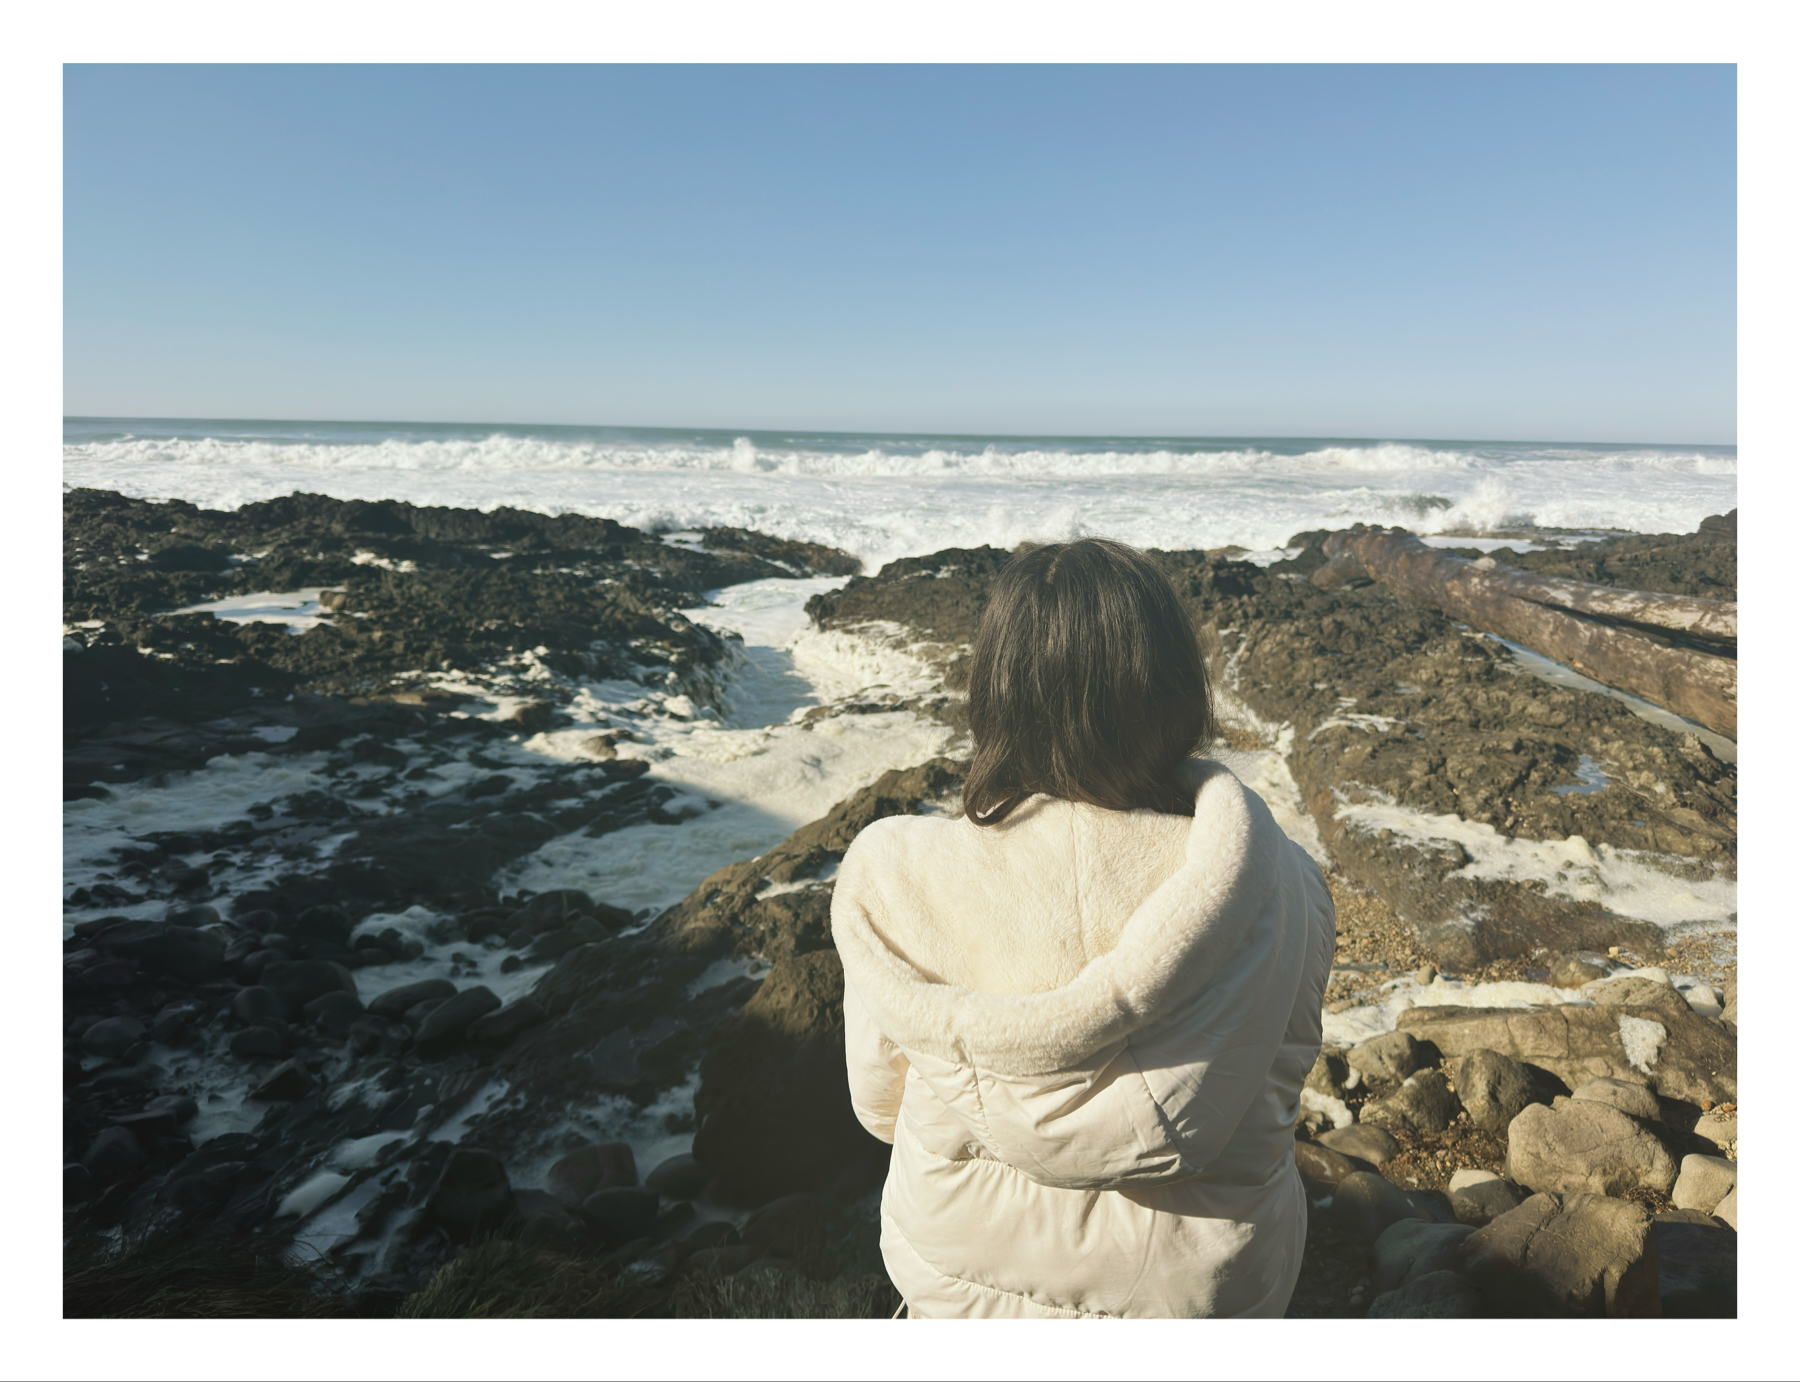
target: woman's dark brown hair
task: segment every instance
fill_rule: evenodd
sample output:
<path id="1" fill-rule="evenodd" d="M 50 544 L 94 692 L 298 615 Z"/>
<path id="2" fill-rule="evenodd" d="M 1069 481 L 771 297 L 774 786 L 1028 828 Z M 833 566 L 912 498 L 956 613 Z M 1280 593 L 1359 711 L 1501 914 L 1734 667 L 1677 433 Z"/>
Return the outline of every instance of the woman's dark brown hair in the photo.
<path id="1" fill-rule="evenodd" d="M 1197 749 L 1212 740 L 1215 725 L 1204 663 L 1192 624 L 1162 569 L 1143 553 L 1115 541 L 1086 539 L 1022 548 L 999 575 L 975 637 L 969 677 L 969 715 L 975 753 L 964 789 L 964 814 L 977 825 L 997 824 L 1028 796 L 1038 793 L 1113 809 L 1144 808 L 1191 816 L 1194 799 L 1181 782 L 1180 766 Z"/>

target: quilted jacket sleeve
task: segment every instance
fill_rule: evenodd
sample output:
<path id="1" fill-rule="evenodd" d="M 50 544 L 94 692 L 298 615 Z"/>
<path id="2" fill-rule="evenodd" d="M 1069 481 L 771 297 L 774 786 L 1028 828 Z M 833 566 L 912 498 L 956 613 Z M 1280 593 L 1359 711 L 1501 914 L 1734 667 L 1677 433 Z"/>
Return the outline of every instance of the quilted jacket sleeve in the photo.
<path id="1" fill-rule="evenodd" d="M 908 1064 L 907 1056 L 881 1033 L 870 1012 L 846 977 L 844 1000 L 846 1065 L 852 1104 L 858 1119 L 871 1134 L 885 1142 L 893 1143 Z"/>

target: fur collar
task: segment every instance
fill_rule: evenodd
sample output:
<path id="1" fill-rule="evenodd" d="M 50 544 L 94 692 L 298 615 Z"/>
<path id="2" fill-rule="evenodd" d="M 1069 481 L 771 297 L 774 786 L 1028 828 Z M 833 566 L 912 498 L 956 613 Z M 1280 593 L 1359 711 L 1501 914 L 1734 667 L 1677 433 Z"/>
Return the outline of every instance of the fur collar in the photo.
<path id="1" fill-rule="evenodd" d="M 934 981 L 888 949 L 851 897 L 833 907 L 833 931 L 848 981 L 873 1012 L 884 1035 L 903 1049 L 1016 1077 L 1073 1068 L 1109 1044 L 1159 1019 L 1199 988 L 1241 941 L 1275 885 L 1283 836 L 1262 802 L 1221 765 L 1198 760 L 1190 764 L 1196 787 L 1196 807 L 1183 865 L 1148 897 L 1127 921 L 1115 949 L 1090 961 L 1070 983 L 1047 992 L 1021 995 L 992 994 Z"/>

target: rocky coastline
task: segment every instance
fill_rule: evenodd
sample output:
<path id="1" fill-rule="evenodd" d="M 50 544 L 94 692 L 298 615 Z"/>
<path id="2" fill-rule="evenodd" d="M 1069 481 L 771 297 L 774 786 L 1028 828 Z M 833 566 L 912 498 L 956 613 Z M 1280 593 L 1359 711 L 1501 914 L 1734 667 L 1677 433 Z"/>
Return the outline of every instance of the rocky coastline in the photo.
<path id="1" fill-rule="evenodd" d="M 189 823 L 145 819 L 65 891 L 65 1196 L 68 1314 L 171 1313 L 154 1286 L 118 1288 L 133 1263 L 280 1259 L 302 1271 L 260 1313 L 558 1314 L 891 1314 L 871 1217 L 886 1154 L 851 1117 L 842 1074 L 841 976 L 827 926 L 832 870 L 858 829 L 889 813 L 956 808 L 960 663 L 1005 552 L 949 550 L 861 574 L 845 553 L 733 529 L 660 536 L 593 519 L 293 497 L 222 513 L 81 490 L 65 496 L 65 810 L 112 811 L 146 785 L 262 774 Z M 1735 763 L 1605 695 L 1532 676 L 1509 648 L 1372 588 L 1316 589 L 1320 534 L 1301 534 L 1270 568 L 1198 551 L 1160 554 L 1207 635 L 1230 729 L 1222 746 L 1279 775 L 1340 899 L 1340 953 L 1298 1158 L 1315 1212 L 1295 1315 L 1735 1313 L 1735 961 L 1728 925 L 1643 920 L 1605 905 L 1622 891 L 1701 909 L 1735 873 Z M 599 852 L 619 830 L 683 824 L 708 806 L 658 780 L 636 748 L 654 717 L 704 717 L 729 692 L 731 641 L 687 616 L 709 590 L 823 576 L 849 579 L 806 605 L 815 629 L 902 650 L 935 672 L 937 688 L 859 692 L 796 717 L 818 734 L 851 717 L 908 713 L 942 726 L 948 752 L 880 775 L 771 849 L 726 863 L 672 908 L 646 912 L 574 887 L 529 891 L 504 882 L 520 861 L 559 839 Z M 1735 592 L 1735 539 L 1715 532 L 1494 557 L 1582 563 L 1580 578 Z M 317 592 L 306 629 L 173 611 L 269 592 Z M 693 1147 L 644 1166 L 583 1112 L 600 1106 Z M 1576 1000 L 1502 1009 L 1457 1003 L 1482 982 L 1575 993 Z M 580 752 L 559 758 L 520 747 L 580 724 Z M 582 689 L 601 682 L 642 692 L 595 712 Z"/>

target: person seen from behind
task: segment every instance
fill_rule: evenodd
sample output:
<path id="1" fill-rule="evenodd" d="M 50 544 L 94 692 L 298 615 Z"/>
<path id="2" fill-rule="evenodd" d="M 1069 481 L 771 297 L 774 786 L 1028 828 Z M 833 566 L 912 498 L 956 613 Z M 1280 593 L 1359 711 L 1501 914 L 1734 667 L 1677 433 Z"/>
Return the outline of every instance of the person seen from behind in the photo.
<path id="1" fill-rule="evenodd" d="M 845 976 L 846 1055 L 853 1106 L 868 1131 L 894 1145 L 880 1211 L 883 1259 L 911 1317 L 1281 1317 L 1294 1289 L 1306 1233 L 1306 1202 L 1292 1153 L 1301 1089 L 1321 1047 L 1321 1001 L 1335 945 L 1335 912 L 1317 865 L 1279 829 L 1262 800 L 1221 765 L 1195 757 L 1216 732 L 1205 667 L 1193 628 L 1165 574 L 1147 555 L 1116 542 L 1090 539 L 1024 548 L 998 577 L 972 650 L 968 705 L 974 753 L 961 816 L 888 817 L 863 830 L 841 861 L 831 913 Z"/>

